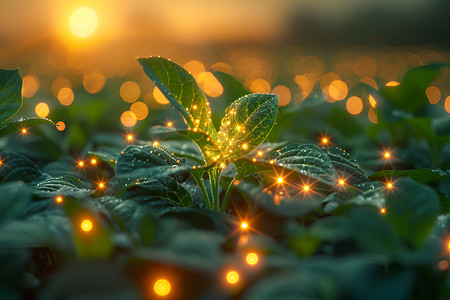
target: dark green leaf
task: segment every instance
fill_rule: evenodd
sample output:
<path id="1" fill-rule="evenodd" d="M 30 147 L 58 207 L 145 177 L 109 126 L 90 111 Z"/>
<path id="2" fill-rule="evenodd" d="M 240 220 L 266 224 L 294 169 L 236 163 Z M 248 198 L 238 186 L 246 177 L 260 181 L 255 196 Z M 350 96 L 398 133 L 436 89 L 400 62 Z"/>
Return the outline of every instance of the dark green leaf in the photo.
<path id="1" fill-rule="evenodd" d="M 421 183 L 426 184 L 445 180 L 449 175 L 444 171 L 439 169 L 435 169 L 421 168 L 423 169 L 401 170 L 385 170 L 379 171 L 369 176 L 373 180 L 379 180 L 384 181 L 399 177 L 410 177 L 415 180 Z"/>
<path id="2" fill-rule="evenodd" d="M 19 110 L 22 105 L 22 80 L 19 74 L 19 70 L 8 70 L 0 69 L 0 124 L 5 122 L 16 114 Z M 1 131 L 0 128 L 0 136 L 6 135 Z"/>
<path id="3" fill-rule="evenodd" d="M 430 231 L 434 224 L 437 216 L 440 210 L 439 199 L 435 191 L 431 188 L 409 178 L 401 178 L 394 184 L 394 188 L 388 191 L 386 203 L 387 212 L 386 217 L 398 234 L 407 241 L 416 247 L 420 247 L 428 236 Z"/>
<path id="4" fill-rule="evenodd" d="M 0 170 L 0 180 L 4 182 L 22 180 L 20 181 L 31 182 L 40 179 L 43 175 L 35 163 L 26 157 L 18 153 L 13 152 L 9 151 L 5 151 L 1 153 L 1 158 L 0 158 L 2 162 Z"/>
<path id="5" fill-rule="evenodd" d="M 12 182 L 10 183 L 2 184 L 0 187 L 0 223 L 7 219 L 20 217 L 23 213 L 25 209 L 28 205 L 31 199 L 29 189 L 22 183 L 18 183 Z"/>
<path id="6" fill-rule="evenodd" d="M 48 119 L 44 118 L 39 118 L 35 117 L 37 118 L 20 119 L 16 121 L 13 121 L 7 124 L 0 128 L 0 137 L 15 132 L 19 132 L 19 133 L 24 129 L 28 129 L 28 128 L 38 124 L 48 124 L 56 127 L 56 124 L 52 121 Z"/>

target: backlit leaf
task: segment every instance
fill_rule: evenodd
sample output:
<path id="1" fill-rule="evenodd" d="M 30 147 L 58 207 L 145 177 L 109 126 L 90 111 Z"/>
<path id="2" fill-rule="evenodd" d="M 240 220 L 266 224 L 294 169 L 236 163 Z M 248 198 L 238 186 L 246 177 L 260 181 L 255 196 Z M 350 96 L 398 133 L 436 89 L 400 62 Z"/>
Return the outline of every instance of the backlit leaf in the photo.
<path id="1" fill-rule="evenodd" d="M 19 70 L 6 70 L 0 69 L 0 124 L 5 122 L 16 114 L 22 105 L 22 80 L 19 74 Z"/>

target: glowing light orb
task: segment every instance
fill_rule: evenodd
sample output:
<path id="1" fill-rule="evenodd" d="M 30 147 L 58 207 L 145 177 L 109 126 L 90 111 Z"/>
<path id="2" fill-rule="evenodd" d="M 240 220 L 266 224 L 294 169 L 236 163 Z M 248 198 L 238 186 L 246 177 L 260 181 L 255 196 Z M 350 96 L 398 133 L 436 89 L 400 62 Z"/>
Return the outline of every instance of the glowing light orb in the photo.
<path id="1" fill-rule="evenodd" d="M 229 272 L 228 272 L 226 276 L 226 280 L 231 284 L 236 284 L 239 280 L 239 274 L 235 271 L 231 271 Z"/>
<path id="2" fill-rule="evenodd" d="M 258 260 L 258 255 L 255 253 L 249 253 L 246 257 L 246 261 L 249 265 L 253 265 L 257 264 Z"/>
<path id="3" fill-rule="evenodd" d="M 242 222 L 241 224 L 241 228 L 246 229 L 248 228 L 248 224 L 246 222 Z"/>
<path id="4" fill-rule="evenodd" d="M 57 125 L 57 130 L 60 131 L 64 131 L 66 127 L 65 123 L 63 121 L 59 121 L 55 124 Z"/>
<path id="5" fill-rule="evenodd" d="M 304 186 L 303 190 L 306 192 L 310 190 L 310 187 L 308 186 Z"/>
<path id="6" fill-rule="evenodd" d="M 248 145 L 249 144 L 246 143 L 242 144 L 242 149 L 246 150 L 247 148 L 248 150 Z"/>
<path id="7" fill-rule="evenodd" d="M 387 209 L 384 208 L 380 209 L 380 213 L 383 214 L 387 213 L 386 212 L 386 210 Z"/>
<path id="8" fill-rule="evenodd" d="M 56 197 L 55 201 L 58 203 L 62 203 L 63 199 L 61 196 L 57 196 L 59 197 Z"/>
<path id="9" fill-rule="evenodd" d="M 24 129 L 21 129 L 22 134 L 27 134 L 28 133 L 26 128 L 22 128 Z"/>
<path id="10" fill-rule="evenodd" d="M 96 165 L 97 163 L 97 161 L 94 157 L 92 160 L 91 158 L 91 163 L 92 165 Z"/>
<path id="11" fill-rule="evenodd" d="M 50 110 L 48 105 L 42 101 L 35 106 L 35 111 L 36 115 L 42 118 L 46 118 L 49 114 Z"/>
<path id="12" fill-rule="evenodd" d="M 340 180 L 339 183 L 340 185 L 344 185 L 345 184 L 344 180 Z"/>
<path id="13" fill-rule="evenodd" d="M 88 232 L 92 230 L 93 226 L 92 222 L 88 219 L 86 219 L 82 221 L 81 225 L 81 229 L 86 232 Z"/>
<path id="14" fill-rule="evenodd" d="M 278 183 L 283 183 L 283 181 L 284 181 L 282 177 L 279 177 L 277 180 Z"/>
<path id="15" fill-rule="evenodd" d="M 387 186 L 388 188 L 392 188 L 393 187 L 392 183 L 388 183 Z"/>
<path id="16" fill-rule="evenodd" d="M 128 141 L 132 141 L 133 139 L 133 135 L 129 134 L 128 136 L 127 134 L 127 139 Z"/>
<path id="17" fill-rule="evenodd" d="M 83 161 L 79 161 L 78 164 L 78 166 L 83 167 L 84 166 L 84 162 Z"/>
<path id="18" fill-rule="evenodd" d="M 102 182 L 98 184 L 98 186 L 101 190 L 102 189 L 105 187 L 104 182 L 103 184 Z"/>
<path id="19" fill-rule="evenodd" d="M 167 125 L 168 127 L 172 127 L 173 125 L 173 123 L 172 122 L 168 122 Z"/>
<path id="20" fill-rule="evenodd" d="M 323 144 L 327 144 L 328 143 L 328 139 L 327 138 L 323 138 L 322 141 Z"/>
<path id="21" fill-rule="evenodd" d="M 87 7 L 82 7 L 78 9 L 71 15 L 69 24 L 71 32 L 76 36 L 81 38 L 85 38 L 93 34 L 97 28 L 98 24 L 98 16 L 95 10 L 91 8 Z"/>
<path id="22" fill-rule="evenodd" d="M 171 289 L 171 286 L 168 280 L 164 279 L 160 279 L 156 281 L 154 285 L 154 290 L 156 294 L 160 296 L 164 296 L 168 295 Z"/>
<path id="23" fill-rule="evenodd" d="M 391 154 L 389 152 L 385 152 L 384 155 L 385 158 L 388 159 L 390 158 Z"/>

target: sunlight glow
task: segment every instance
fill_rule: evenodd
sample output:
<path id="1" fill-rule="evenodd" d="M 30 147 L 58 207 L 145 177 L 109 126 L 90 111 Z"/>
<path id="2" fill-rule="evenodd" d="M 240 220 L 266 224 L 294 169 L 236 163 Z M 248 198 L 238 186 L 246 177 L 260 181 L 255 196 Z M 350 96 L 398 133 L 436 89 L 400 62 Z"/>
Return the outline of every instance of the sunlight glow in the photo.
<path id="1" fill-rule="evenodd" d="M 61 196 L 57 196 L 59 197 L 56 197 L 55 201 L 58 203 L 62 203 L 63 199 Z"/>
<path id="2" fill-rule="evenodd" d="M 385 152 L 384 154 L 384 158 L 387 159 L 388 159 L 392 156 L 391 155 L 389 152 Z"/>
<path id="3" fill-rule="evenodd" d="M 168 280 L 164 279 L 160 279 L 156 281 L 154 285 L 154 290 L 156 294 L 160 296 L 164 296 L 168 295 L 171 289 L 171 286 Z"/>
<path id="4" fill-rule="evenodd" d="M 87 7 L 81 7 L 74 12 L 70 18 L 70 22 L 69 23 L 71 32 L 76 36 L 81 38 L 85 38 L 93 34 L 97 28 L 98 24 L 98 16 L 95 10 L 91 8 Z"/>
<path id="5" fill-rule="evenodd" d="M 241 224 L 241 228 L 243 229 L 247 229 L 248 228 L 248 224 L 246 222 L 242 222 Z"/>
<path id="6" fill-rule="evenodd" d="M 284 181 L 282 177 L 278 177 L 277 182 L 281 184 L 281 183 L 285 182 Z"/>

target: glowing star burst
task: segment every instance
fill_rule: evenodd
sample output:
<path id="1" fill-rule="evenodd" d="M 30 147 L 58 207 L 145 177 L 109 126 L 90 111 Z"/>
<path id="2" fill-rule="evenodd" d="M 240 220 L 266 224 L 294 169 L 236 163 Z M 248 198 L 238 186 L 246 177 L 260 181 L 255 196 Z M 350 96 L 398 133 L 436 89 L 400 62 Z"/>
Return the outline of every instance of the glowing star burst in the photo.
<path id="1" fill-rule="evenodd" d="M 249 144 L 246 143 L 242 144 L 242 149 L 246 150 L 247 148 L 248 150 L 248 145 Z"/>
<path id="2" fill-rule="evenodd" d="M 88 219 L 86 219 L 81 222 L 81 229 L 86 232 L 88 232 L 92 230 L 93 226 L 92 221 Z"/>
<path id="3" fill-rule="evenodd" d="M 281 184 L 281 183 L 285 182 L 284 181 L 282 177 L 278 177 L 277 180 L 277 182 Z"/>
<path id="4" fill-rule="evenodd" d="M 133 139 L 133 135 L 129 134 L 127 136 L 127 140 L 131 142 Z"/>
<path id="5" fill-rule="evenodd" d="M 385 159 L 390 159 L 391 157 L 391 156 L 390 152 L 385 152 L 383 156 L 384 156 Z"/>
<path id="6" fill-rule="evenodd" d="M 168 295 L 171 289 L 171 286 L 169 281 L 165 279 L 160 279 L 156 281 L 154 285 L 154 291 L 157 295 L 161 296 L 165 296 Z"/>
<path id="7" fill-rule="evenodd" d="M 310 187 L 307 185 L 306 184 L 303 188 L 304 191 L 306 192 L 310 191 Z"/>
<path id="8" fill-rule="evenodd" d="M 92 160 L 91 158 L 91 163 L 92 165 L 96 165 L 97 163 L 97 161 L 94 157 Z"/>
<path id="9" fill-rule="evenodd" d="M 232 270 L 234 271 L 229 271 L 226 276 L 226 279 L 228 283 L 232 284 L 236 284 L 239 280 L 239 275 L 236 271 Z"/>
<path id="10" fill-rule="evenodd" d="M 63 198 L 60 196 L 59 196 L 55 198 L 55 201 L 58 203 L 62 203 L 63 202 Z"/>
<path id="11" fill-rule="evenodd" d="M 241 224 L 241 228 L 243 229 L 247 229 L 248 228 L 248 224 L 246 222 L 242 222 Z"/>
<path id="12" fill-rule="evenodd" d="M 339 179 L 339 185 L 342 185 L 340 186 L 345 185 L 345 181 L 341 179 L 340 181 Z"/>
<path id="13" fill-rule="evenodd" d="M 386 208 L 382 208 L 381 207 L 380 212 L 382 215 L 386 214 Z"/>
<path id="14" fill-rule="evenodd" d="M 153 143 L 153 147 L 155 147 L 159 146 L 159 142 L 158 141 L 154 141 Z"/>
<path id="15" fill-rule="evenodd" d="M 173 125 L 173 123 L 172 122 L 168 122 L 167 125 L 167 127 L 172 127 Z"/>
<path id="16" fill-rule="evenodd" d="M 84 162 L 83 161 L 79 161 L 78 164 L 79 167 L 83 167 L 84 166 Z"/>

